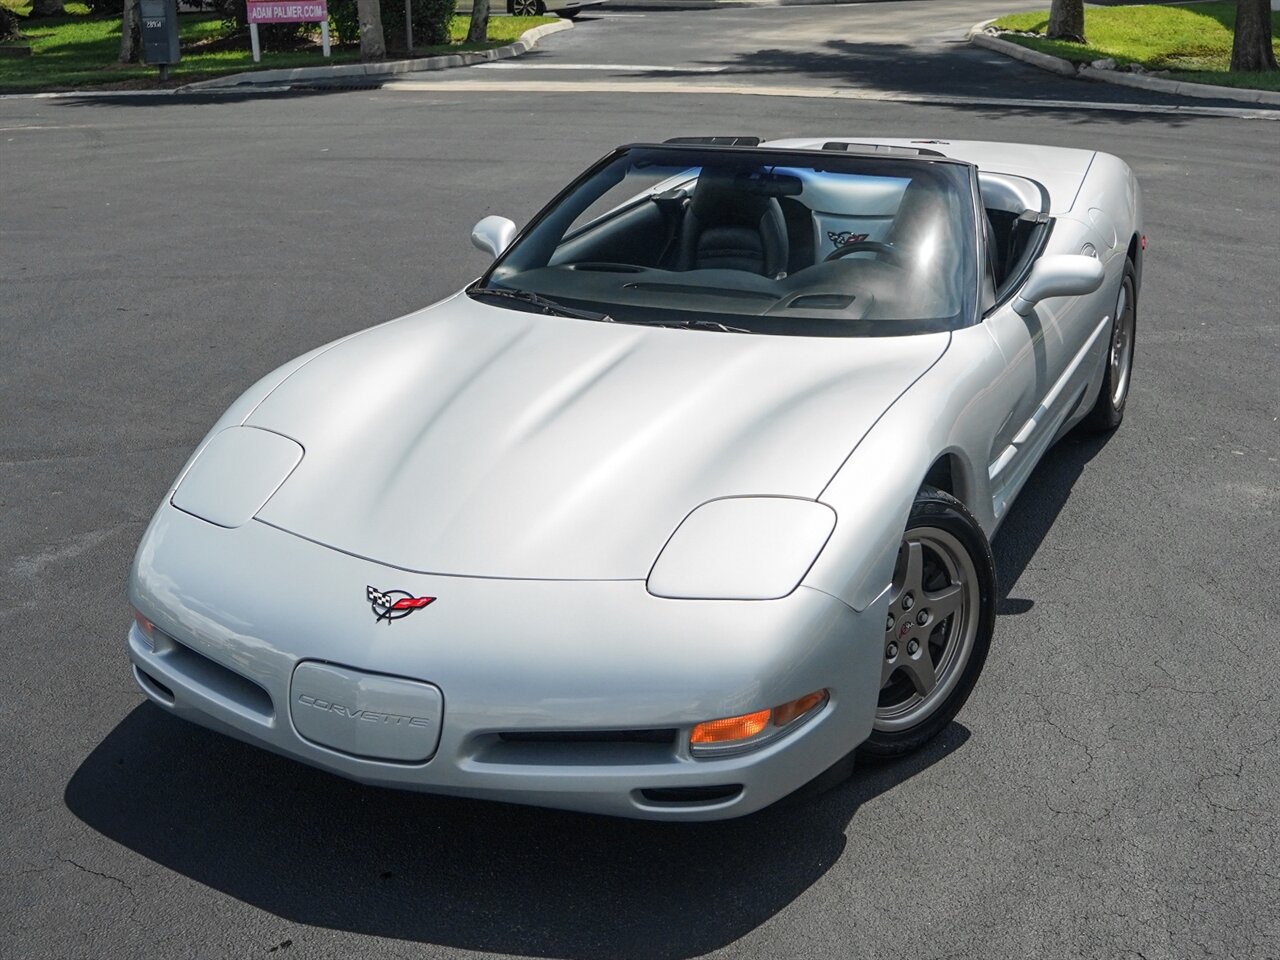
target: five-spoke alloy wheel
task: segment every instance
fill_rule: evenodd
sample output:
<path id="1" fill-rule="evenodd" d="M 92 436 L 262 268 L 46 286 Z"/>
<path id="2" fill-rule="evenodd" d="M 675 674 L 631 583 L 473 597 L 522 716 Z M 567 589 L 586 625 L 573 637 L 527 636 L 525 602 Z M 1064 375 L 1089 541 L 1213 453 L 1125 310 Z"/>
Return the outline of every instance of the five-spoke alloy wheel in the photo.
<path id="1" fill-rule="evenodd" d="M 942 491 L 924 487 L 917 496 L 899 553 L 886 618 L 881 687 L 872 734 L 860 752 L 880 757 L 900 755 L 921 746 L 950 722 L 968 697 L 985 662 L 994 626 L 995 572 L 991 549 L 980 526 L 959 501 Z"/>

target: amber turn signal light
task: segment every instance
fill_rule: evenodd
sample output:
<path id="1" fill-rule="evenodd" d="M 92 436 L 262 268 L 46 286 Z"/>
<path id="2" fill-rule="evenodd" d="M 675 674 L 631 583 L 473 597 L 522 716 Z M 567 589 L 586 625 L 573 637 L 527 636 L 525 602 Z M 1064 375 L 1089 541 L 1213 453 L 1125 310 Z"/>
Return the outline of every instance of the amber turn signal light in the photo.
<path id="1" fill-rule="evenodd" d="M 766 709 L 748 714 L 701 723 L 694 727 L 689 740 L 693 744 L 720 743 L 747 739 L 757 735 L 767 727 L 771 714 L 771 710 Z"/>
<path id="2" fill-rule="evenodd" d="M 783 728 L 804 717 L 826 702 L 829 693 L 825 688 L 775 707 L 737 716 L 708 721 L 695 726 L 690 735 L 690 744 L 696 753 L 698 746 L 753 746 L 771 739 L 782 732 L 779 728 Z"/>
<path id="3" fill-rule="evenodd" d="M 152 638 L 153 630 L 153 626 L 152 622 L 135 609 L 133 615 L 135 621 L 143 635 L 150 639 Z"/>

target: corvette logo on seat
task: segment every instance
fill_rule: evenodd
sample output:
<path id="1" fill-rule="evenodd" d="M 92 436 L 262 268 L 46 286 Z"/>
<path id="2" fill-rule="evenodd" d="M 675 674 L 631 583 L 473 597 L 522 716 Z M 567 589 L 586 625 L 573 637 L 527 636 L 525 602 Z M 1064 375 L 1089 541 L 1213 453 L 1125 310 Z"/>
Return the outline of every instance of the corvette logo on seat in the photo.
<path id="1" fill-rule="evenodd" d="M 849 244 L 862 242 L 868 239 L 869 234 L 865 233 L 856 233 L 848 231 L 827 231 L 828 240 L 838 248 Z"/>
<path id="2" fill-rule="evenodd" d="M 376 620 L 390 622 L 404 617 L 433 603 L 438 598 L 432 597 L 415 597 L 404 591 L 397 590 L 381 591 L 371 586 L 367 586 L 367 598 L 375 615 Z"/>

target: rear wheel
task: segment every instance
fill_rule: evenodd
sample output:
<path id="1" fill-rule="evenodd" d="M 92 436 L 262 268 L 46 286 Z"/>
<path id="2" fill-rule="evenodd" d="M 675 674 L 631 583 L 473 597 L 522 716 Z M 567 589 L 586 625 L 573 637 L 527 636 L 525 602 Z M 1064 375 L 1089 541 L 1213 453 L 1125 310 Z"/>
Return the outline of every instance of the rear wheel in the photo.
<path id="1" fill-rule="evenodd" d="M 511 0 L 509 11 L 514 15 L 519 16 L 533 16 L 540 15 L 546 11 L 542 0 Z"/>
<path id="2" fill-rule="evenodd" d="M 990 546 L 979 524 L 959 501 L 942 491 L 924 487 L 915 500 L 899 552 L 888 612 L 882 662 L 882 678 L 872 734 L 859 749 L 860 756 L 887 758 L 917 750 L 950 723 L 969 696 L 985 663 L 994 627 L 996 594 L 995 568 Z"/>
<path id="3" fill-rule="evenodd" d="M 1105 376 L 1095 405 L 1081 422 L 1082 429 L 1089 432 L 1103 432 L 1114 430 L 1122 422 L 1131 380 L 1135 341 L 1137 304 L 1136 271 L 1132 262 L 1127 259 L 1115 310 Z"/>

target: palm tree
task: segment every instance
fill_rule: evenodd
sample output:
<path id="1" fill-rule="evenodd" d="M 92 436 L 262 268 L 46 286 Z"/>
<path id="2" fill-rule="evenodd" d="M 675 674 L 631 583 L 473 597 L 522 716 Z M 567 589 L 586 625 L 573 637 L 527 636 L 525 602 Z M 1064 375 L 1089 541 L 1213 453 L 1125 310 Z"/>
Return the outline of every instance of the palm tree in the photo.
<path id="1" fill-rule="evenodd" d="M 124 0 L 122 10 L 121 39 L 118 59 L 120 63 L 133 63 L 140 61 L 141 49 L 141 33 L 139 0 Z"/>
<path id="2" fill-rule="evenodd" d="M 467 37 L 467 43 L 479 43 L 487 41 L 487 28 L 490 10 L 489 0 L 473 0 L 473 4 L 471 14 Z"/>
<path id="3" fill-rule="evenodd" d="M 1272 42 L 1272 18 L 1269 0 L 1238 0 L 1230 67 L 1230 72 L 1259 71 L 1273 71 L 1278 69 Z"/>
<path id="4" fill-rule="evenodd" d="M 357 0 L 357 9 L 359 24 L 361 56 L 362 61 L 382 60 L 387 56 L 380 9 L 380 0 Z"/>
<path id="5" fill-rule="evenodd" d="M 1050 13 L 1050 18 L 1046 37 L 1080 43 L 1085 43 L 1084 16 L 1083 0 L 1053 0 Z"/>

